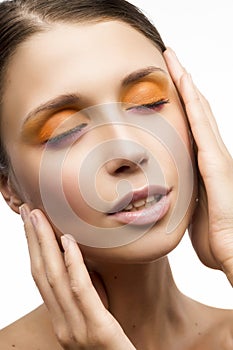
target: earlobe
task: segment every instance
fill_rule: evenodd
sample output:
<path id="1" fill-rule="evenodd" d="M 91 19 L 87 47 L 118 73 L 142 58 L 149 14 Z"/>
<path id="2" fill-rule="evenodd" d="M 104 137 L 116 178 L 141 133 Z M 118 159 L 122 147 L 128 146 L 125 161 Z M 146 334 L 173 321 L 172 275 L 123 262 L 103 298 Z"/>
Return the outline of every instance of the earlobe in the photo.
<path id="1" fill-rule="evenodd" d="M 17 192 L 13 186 L 9 178 L 10 177 L 6 178 L 1 178 L 0 181 L 0 190 L 4 199 L 9 206 L 14 212 L 19 213 L 19 208 L 23 203 Z"/>

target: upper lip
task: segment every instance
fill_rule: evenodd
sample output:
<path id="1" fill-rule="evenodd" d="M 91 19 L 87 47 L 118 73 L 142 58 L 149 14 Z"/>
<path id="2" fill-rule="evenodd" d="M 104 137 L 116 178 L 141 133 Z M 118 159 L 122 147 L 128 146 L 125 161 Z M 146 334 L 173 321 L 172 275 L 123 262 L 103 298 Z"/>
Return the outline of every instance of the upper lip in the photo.
<path id="1" fill-rule="evenodd" d="M 116 203 L 108 212 L 107 214 L 113 214 L 121 211 L 127 207 L 131 202 L 134 202 L 141 199 L 145 199 L 149 197 L 149 196 L 158 195 L 167 195 L 171 190 L 171 188 L 155 185 L 149 185 L 151 186 L 146 186 L 140 189 L 137 189 L 129 192 L 119 200 Z"/>

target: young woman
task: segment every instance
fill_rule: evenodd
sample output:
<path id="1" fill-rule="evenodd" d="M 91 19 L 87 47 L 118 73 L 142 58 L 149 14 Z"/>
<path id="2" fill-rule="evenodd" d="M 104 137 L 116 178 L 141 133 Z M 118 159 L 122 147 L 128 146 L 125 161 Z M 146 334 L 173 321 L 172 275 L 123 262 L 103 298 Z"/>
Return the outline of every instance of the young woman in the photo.
<path id="1" fill-rule="evenodd" d="M 233 161 L 222 140 L 208 103 L 195 86 L 190 76 L 180 64 L 172 50 L 165 47 L 157 31 L 137 8 L 125 1 L 57 0 L 19 0 L 0 3 L 1 81 L 1 192 L 11 208 L 22 216 L 28 243 L 33 276 L 44 301 L 44 305 L 3 330 L 0 336 L 0 344 L 2 349 L 125 349 L 186 349 L 233 349 L 233 311 L 211 308 L 187 298 L 177 289 L 172 277 L 167 256 L 177 245 L 188 226 L 197 254 L 206 265 L 223 270 L 233 285 L 233 247 L 232 243 L 233 221 L 232 197 L 233 193 Z"/>

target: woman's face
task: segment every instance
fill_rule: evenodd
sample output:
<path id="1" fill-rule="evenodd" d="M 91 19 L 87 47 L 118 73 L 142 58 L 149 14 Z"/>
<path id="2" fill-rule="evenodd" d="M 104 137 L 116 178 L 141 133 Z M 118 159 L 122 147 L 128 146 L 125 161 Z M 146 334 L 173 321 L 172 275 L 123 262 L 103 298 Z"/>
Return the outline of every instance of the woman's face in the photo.
<path id="1" fill-rule="evenodd" d="M 151 261 L 165 255 L 176 246 L 189 223 L 192 214 L 195 193 L 192 149 L 185 115 L 162 55 L 152 42 L 127 24 L 115 21 L 93 24 L 71 25 L 60 24 L 54 25 L 51 30 L 35 35 L 19 47 L 9 66 L 3 99 L 2 122 L 3 141 L 11 161 L 11 175 L 12 183 L 23 202 L 27 202 L 33 208 L 40 208 L 46 212 L 58 236 L 67 231 L 75 236 L 86 256 L 114 261 L 132 261 L 136 262 Z"/>

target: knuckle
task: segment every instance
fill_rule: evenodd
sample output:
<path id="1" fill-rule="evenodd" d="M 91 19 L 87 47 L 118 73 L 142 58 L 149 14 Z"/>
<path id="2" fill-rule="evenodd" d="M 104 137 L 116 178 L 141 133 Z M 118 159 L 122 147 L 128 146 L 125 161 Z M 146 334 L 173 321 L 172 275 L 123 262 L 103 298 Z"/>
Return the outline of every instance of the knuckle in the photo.
<path id="1" fill-rule="evenodd" d="M 189 112 L 189 109 L 191 112 L 193 105 L 198 105 L 201 101 L 199 96 L 197 95 L 199 94 L 195 94 L 191 97 L 187 97 L 185 101 L 186 108 Z"/>
<path id="2" fill-rule="evenodd" d="M 66 346 L 70 345 L 71 339 L 68 331 L 66 327 L 62 326 L 60 326 L 55 329 L 55 335 L 58 341 L 63 347 L 68 347 Z"/>
<path id="3" fill-rule="evenodd" d="M 72 292 L 76 297 L 80 298 L 81 294 L 83 293 L 83 289 L 85 289 L 80 285 L 78 285 L 77 281 L 73 279 L 71 279 L 70 282 L 70 287 Z"/>
<path id="4" fill-rule="evenodd" d="M 70 330 L 61 327 L 55 332 L 56 334 L 57 339 L 64 349 L 70 349 L 71 345 L 75 345 L 75 349 L 76 349 L 78 345 L 78 349 L 96 349 L 96 345 L 99 344 L 95 341 L 90 341 L 90 340 L 87 333 L 85 329 L 79 330 L 77 330 L 77 325 L 73 326 Z"/>
<path id="5" fill-rule="evenodd" d="M 68 270 L 72 268 L 73 263 L 72 262 L 72 258 L 71 260 L 70 256 L 66 255 L 65 261 L 65 265 Z"/>
<path id="6" fill-rule="evenodd" d="M 43 269 L 44 270 L 42 262 L 38 261 L 31 264 L 31 273 L 34 280 L 35 281 L 37 281 L 43 273 Z"/>
<path id="7" fill-rule="evenodd" d="M 70 282 L 70 287 L 73 294 L 75 295 L 76 299 L 80 299 L 88 293 L 89 293 L 91 287 L 92 287 L 91 283 L 82 283 L 81 281 L 79 282 L 75 279 L 71 279 Z"/>
<path id="8" fill-rule="evenodd" d="M 63 280 L 60 275 L 56 272 L 52 272 L 48 271 L 46 273 L 47 280 L 51 288 L 54 289 L 58 284 L 60 282 Z"/>
<path id="9" fill-rule="evenodd" d="M 43 246 L 43 238 L 42 238 L 40 233 L 41 232 L 37 231 L 37 236 L 36 234 L 38 245 L 39 243 L 39 247 L 42 248 Z"/>
<path id="10" fill-rule="evenodd" d="M 95 329 L 94 331 L 93 329 L 89 330 L 83 330 L 77 333 L 77 329 L 75 329 L 70 339 L 71 342 L 79 345 L 79 349 L 99 349 L 106 348 L 106 341 L 105 337 L 102 337 L 102 334 L 98 334 L 98 331 Z M 111 341 L 108 343 L 111 344 Z"/>
<path id="11" fill-rule="evenodd" d="M 77 334 L 72 334 L 71 338 L 71 342 L 77 346 L 77 343 L 79 347 L 77 348 L 81 350 L 82 349 L 87 349 L 87 345 L 89 350 L 93 348 L 89 346 L 89 342 L 87 341 L 86 337 L 82 337 L 75 335 Z"/>

